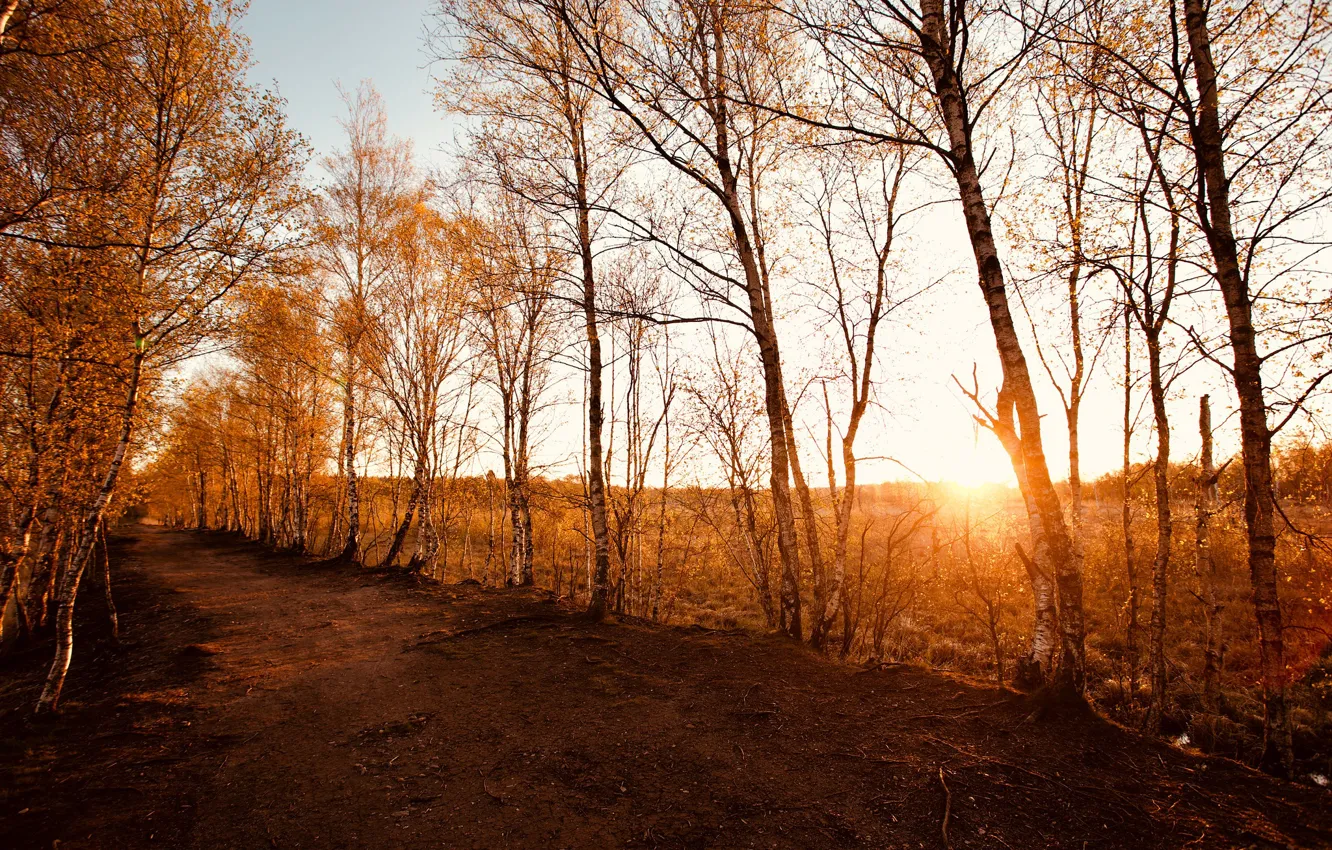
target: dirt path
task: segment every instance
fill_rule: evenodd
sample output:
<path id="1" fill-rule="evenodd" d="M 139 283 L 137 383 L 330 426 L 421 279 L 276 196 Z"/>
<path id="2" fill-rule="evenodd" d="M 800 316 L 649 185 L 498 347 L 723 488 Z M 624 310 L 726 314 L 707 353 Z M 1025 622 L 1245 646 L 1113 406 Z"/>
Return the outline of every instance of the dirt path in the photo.
<path id="1" fill-rule="evenodd" d="M 0 665 L 0 847 L 398 848 L 607 847 L 958 847 L 1332 847 L 1332 794 L 1277 782 L 1227 762 L 1190 756 L 1092 720 L 1025 725 L 1023 705 L 996 690 L 911 668 L 865 673 L 831 665 L 776 639 L 629 623 L 591 626 L 540 594 L 418 585 L 409 578 L 314 566 L 264 553 L 228 537 L 144 530 L 117 551 L 125 646 L 83 639 L 61 719 L 35 725 L 26 716 L 44 649 L 21 652 Z M 97 592 L 88 594 L 85 635 L 97 633 Z"/>

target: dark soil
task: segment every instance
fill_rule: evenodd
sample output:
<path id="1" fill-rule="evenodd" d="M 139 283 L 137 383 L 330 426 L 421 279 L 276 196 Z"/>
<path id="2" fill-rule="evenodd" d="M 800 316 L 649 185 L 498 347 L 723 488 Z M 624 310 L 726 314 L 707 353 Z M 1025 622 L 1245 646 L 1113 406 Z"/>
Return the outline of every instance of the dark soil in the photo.
<path id="1" fill-rule="evenodd" d="M 992 687 L 910 667 L 861 671 L 832 664 L 780 639 L 631 622 L 592 625 L 541 593 L 420 584 L 401 575 L 323 566 L 271 554 L 231 537 L 142 529 L 113 550 L 124 640 L 117 649 L 105 637 L 100 588 L 91 587 L 61 716 L 36 723 L 29 716 L 50 647 L 19 649 L 0 664 L 0 848 L 592 847 L 977 848 L 1332 847 L 1332 793 L 1267 777 L 1231 762 L 1184 753 L 1090 717 L 1025 722 L 1030 705 Z"/>

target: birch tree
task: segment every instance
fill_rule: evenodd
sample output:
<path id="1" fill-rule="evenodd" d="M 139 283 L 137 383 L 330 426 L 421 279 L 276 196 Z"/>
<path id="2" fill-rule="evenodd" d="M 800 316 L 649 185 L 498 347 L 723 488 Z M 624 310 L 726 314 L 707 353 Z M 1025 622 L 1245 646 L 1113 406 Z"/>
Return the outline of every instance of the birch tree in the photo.
<path id="1" fill-rule="evenodd" d="M 57 653 L 38 703 L 38 712 L 56 709 L 73 648 L 73 609 L 80 581 L 130 448 L 148 370 L 154 369 L 189 351 L 225 305 L 225 299 L 238 285 L 268 272 L 287 237 L 283 229 L 299 197 L 294 185 L 301 158 L 299 144 L 283 123 L 276 101 L 245 85 L 246 45 L 232 29 L 233 7 L 181 0 L 132 6 L 123 16 L 121 35 L 131 51 L 118 67 L 122 149 L 126 189 L 113 196 L 100 225 L 108 270 L 114 269 L 115 293 L 107 292 L 105 320 L 117 339 L 111 375 L 123 394 L 114 422 L 114 446 L 97 476 L 100 483 L 87 501 L 79 505 L 73 540 L 57 582 Z"/>
<path id="2" fill-rule="evenodd" d="M 315 258 L 327 281 L 328 320 L 337 340 L 340 361 L 336 381 L 342 392 L 343 423 L 339 464 L 346 492 L 346 537 L 338 558 L 359 564 L 361 556 L 361 503 L 357 468 L 358 446 L 358 401 L 364 376 L 367 338 L 374 332 L 376 295 L 386 283 L 395 260 L 394 239 L 403 216 L 413 207 L 417 182 L 408 144 L 389 136 L 382 99 L 369 84 L 363 84 L 353 93 L 343 93 L 348 115 L 342 120 L 348 147 L 327 157 L 323 163 L 328 180 L 315 197 L 311 227 L 316 243 Z"/>
<path id="3" fill-rule="evenodd" d="M 832 569 L 815 599 L 824 602 L 811 613 L 810 644 L 821 648 L 840 615 L 845 633 L 852 628 L 845 597 L 852 515 L 856 500 L 858 460 L 855 447 L 861 424 L 871 404 L 881 324 L 924 289 L 909 290 L 898 284 L 894 264 L 899 226 L 913 210 L 902 205 L 903 184 L 920 163 L 920 151 L 906 146 L 881 146 L 864 155 L 842 153 L 826 159 L 811 199 L 817 248 L 824 256 L 827 278 L 820 287 L 829 297 L 825 310 L 837 337 L 840 372 L 837 381 L 849 405 L 844 426 L 840 426 L 840 454 L 833 447 L 834 416 L 826 381 L 822 387 L 826 418 L 826 454 L 828 485 L 835 521 Z M 844 476 L 844 486 L 838 486 L 836 460 L 839 455 Z"/>
<path id="4" fill-rule="evenodd" d="M 826 62 L 844 84 L 835 98 L 820 109 L 780 101 L 774 108 L 807 122 L 881 141 L 914 145 L 934 153 L 956 187 L 1001 368 L 1002 382 L 993 409 L 982 408 L 978 386 L 963 390 L 978 404 L 980 420 L 998 436 L 1011 460 L 1030 518 L 1033 552 L 1025 560 L 1033 579 L 1048 579 L 1057 591 L 1060 652 L 1052 683 L 1055 691 L 1080 699 L 1086 682 L 1082 579 L 1062 505 L 1047 464 L 1032 374 L 1013 319 L 1001 251 L 993 229 L 991 198 L 982 179 L 985 150 L 984 121 L 1016 87 L 1044 25 L 1040 6 L 1022 10 L 1022 16 L 952 0 L 922 0 L 918 3 L 854 3 L 844 11 L 798 6 L 794 14 L 823 48 Z M 921 112 L 922 100 L 931 108 Z"/>
<path id="5" fill-rule="evenodd" d="M 519 586 L 534 585 L 534 546 L 531 507 L 532 449 L 537 436 L 533 429 L 544 403 L 543 396 L 550 387 L 550 364 L 557 349 L 551 299 L 561 270 L 559 257 L 551 252 L 539 222 L 526 219 L 520 202 L 511 200 L 497 211 L 484 236 L 482 265 L 474 282 L 475 330 L 488 361 L 487 376 L 499 399 L 500 441 L 512 537 L 511 559 L 504 584 Z"/>
<path id="6" fill-rule="evenodd" d="M 466 392 L 469 382 L 465 379 L 468 351 L 464 326 L 471 261 L 465 252 L 466 226 L 449 220 L 420 197 L 398 224 L 394 260 L 377 297 L 376 312 L 380 317 L 368 339 L 371 354 L 366 361 L 376 389 L 393 408 L 401 422 L 411 465 L 410 488 L 407 502 L 382 563 L 391 567 L 402 550 L 414 517 L 420 512 L 418 539 L 432 537 L 430 509 L 431 483 L 442 459 L 439 450 L 454 435 L 446 414 L 456 409 L 456 395 Z M 421 551 L 433 555 L 428 545 Z"/>
<path id="7" fill-rule="evenodd" d="M 613 192 L 623 169 L 604 121 L 604 113 L 589 93 L 584 66 L 579 60 L 568 24 L 556 10 L 521 0 L 449 0 L 441 5 L 441 15 L 456 30 L 439 34 L 442 43 L 453 37 L 460 43 L 450 49 L 460 61 L 460 76 L 450 81 L 440 97 L 451 107 L 489 120 L 488 140 L 499 148 L 517 146 L 517 156 L 499 156 L 506 188 L 563 222 L 568 253 L 575 261 L 576 272 L 569 276 L 581 315 L 586 346 L 587 392 L 587 492 L 594 557 L 588 611 L 597 620 L 607 613 L 610 560 L 610 542 L 603 457 L 604 393 L 597 254 L 603 199 Z"/>
<path id="8" fill-rule="evenodd" d="M 1322 252 L 1323 244 L 1309 238 L 1308 229 L 1332 199 L 1327 182 L 1332 135 L 1332 105 L 1323 48 L 1330 24 L 1318 4 L 1294 0 L 1272 4 L 1247 2 L 1221 13 L 1198 0 L 1173 1 L 1164 7 L 1114 6 L 1117 15 L 1132 15 L 1139 25 L 1126 32 L 1114 27 L 1079 34 L 1083 42 L 1094 45 L 1171 117 L 1172 136 L 1186 148 L 1188 201 L 1180 206 L 1207 246 L 1206 268 L 1220 294 L 1226 331 L 1222 340 L 1193 339 L 1197 348 L 1228 375 L 1238 399 L 1245 486 L 1245 518 L 1250 579 L 1258 628 L 1264 693 L 1265 764 L 1287 771 L 1293 761 L 1287 701 L 1288 686 L 1276 547 L 1280 508 L 1274 491 L 1271 460 L 1273 436 L 1300 414 L 1332 372 L 1293 367 L 1326 337 L 1326 315 L 1320 300 L 1289 280 Z"/>
<path id="9" fill-rule="evenodd" d="M 622 4 L 605 0 L 575 5 L 558 0 L 538 0 L 565 22 L 588 76 L 587 85 L 630 126 L 634 145 L 711 202 L 726 244 L 723 262 L 738 265 L 738 272 L 708 266 L 707 252 L 685 249 L 638 224 L 637 235 L 663 243 L 702 282 L 704 297 L 739 312 L 757 347 L 763 378 L 771 457 L 769 485 L 774 507 L 781 574 L 780 626 L 791 638 L 803 638 L 800 585 L 801 568 L 791 487 L 793 475 L 801 487 L 782 369 L 767 245 L 767 194 L 776 179 L 785 146 L 780 122 L 769 112 L 748 104 L 769 99 L 785 77 L 798 69 L 771 11 L 725 0 L 662 6 Z M 814 555 L 819 542 L 811 537 L 806 541 Z M 805 508 L 806 521 L 812 525 L 812 510 Z"/>

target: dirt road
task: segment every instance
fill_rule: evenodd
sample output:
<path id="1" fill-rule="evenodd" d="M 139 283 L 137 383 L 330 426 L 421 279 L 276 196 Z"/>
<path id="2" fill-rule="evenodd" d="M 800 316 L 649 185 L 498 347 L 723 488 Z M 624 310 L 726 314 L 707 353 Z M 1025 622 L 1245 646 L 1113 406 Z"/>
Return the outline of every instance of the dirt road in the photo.
<path id="1" fill-rule="evenodd" d="M 862 672 L 830 664 L 778 639 L 633 623 L 590 625 L 540 593 L 419 584 L 409 577 L 318 566 L 266 553 L 233 537 L 140 529 L 114 552 L 125 636 L 120 648 L 99 637 L 99 592 L 86 594 L 83 634 L 61 718 L 36 724 L 27 716 L 46 649 L 34 646 L 0 662 L 0 847 L 395 848 L 781 847 L 1038 848 L 1332 846 L 1332 794 L 1276 781 L 1224 761 L 1199 758 L 1131 735 L 1095 719 L 1027 725 L 1022 701 L 998 690 L 914 668 Z"/>

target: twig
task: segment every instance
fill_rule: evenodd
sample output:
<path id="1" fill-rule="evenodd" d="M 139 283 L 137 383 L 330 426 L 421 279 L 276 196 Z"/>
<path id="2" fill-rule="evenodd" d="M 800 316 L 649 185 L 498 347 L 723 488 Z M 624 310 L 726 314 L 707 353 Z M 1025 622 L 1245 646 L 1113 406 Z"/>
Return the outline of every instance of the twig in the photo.
<path id="1" fill-rule="evenodd" d="M 747 689 L 742 697 L 742 709 L 747 708 L 747 701 L 748 697 L 754 690 L 760 686 L 760 683 L 756 682 Z"/>
<path id="2" fill-rule="evenodd" d="M 881 757 L 871 756 L 865 753 L 863 749 L 857 747 L 858 753 L 844 752 L 833 752 L 825 754 L 831 756 L 856 759 L 874 763 L 893 764 L 912 764 L 910 760 L 885 757 Z"/>
<path id="3" fill-rule="evenodd" d="M 413 646 L 418 647 L 439 643 L 472 634 L 478 633 L 511 625 L 517 625 L 527 623 L 543 624 L 547 626 L 554 625 L 560 618 L 545 616 L 528 615 L 512 617 L 477 626 L 454 631 L 443 630 L 425 633 Z"/>
<path id="4" fill-rule="evenodd" d="M 881 662 L 852 672 L 857 675 L 867 673 L 896 671 L 909 668 L 911 665 L 899 662 Z"/>
<path id="5" fill-rule="evenodd" d="M 951 792 L 946 782 L 944 770 L 941 765 L 938 771 L 939 779 L 945 793 L 945 807 L 942 820 L 941 829 L 942 836 L 945 848 L 951 848 L 951 845 L 948 833 L 948 826 L 951 810 L 951 803 L 952 797 Z"/>
<path id="6" fill-rule="evenodd" d="M 766 709 L 757 709 L 751 710 L 747 708 L 747 701 L 750 694 L 762 684 L 756 682 L 747 689 L 742 697 L 741 708 L 734 712 L 737 716 L 772 716 L 780 713 L 780 708 Z"/>
<path id="7" fill-rule="evenodd" d="M 613 646 L 610 646 L 611 651 L 616 653 L 629 660 L 640 665 L 655 669 L 659 669 L 659 665 L 650 662 L 644 661 L 618 649 Z"/>
<path id="8" fill-rule="evenodd" d="M 1016 764 L 970 751 L 935 736 L 925 735 L 922 739 L 945 746 L 964 756 L 979 761 L 1021 772 L 1047 783 L 1058 785 L 1072 791 L 1077 790 L 1058 780 Z"/>

